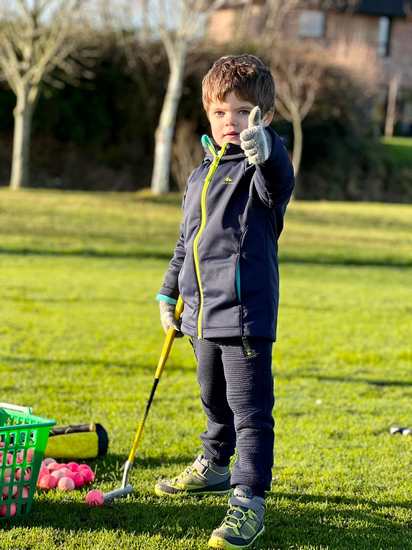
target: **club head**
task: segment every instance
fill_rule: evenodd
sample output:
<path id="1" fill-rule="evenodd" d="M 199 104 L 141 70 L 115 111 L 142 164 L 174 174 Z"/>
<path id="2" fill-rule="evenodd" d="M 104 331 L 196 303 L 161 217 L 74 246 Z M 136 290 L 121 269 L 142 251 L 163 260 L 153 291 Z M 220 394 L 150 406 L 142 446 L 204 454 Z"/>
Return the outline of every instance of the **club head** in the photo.
<path id="1" fill-rule="evenodd" d="M 123 498 L 127 496 L 133 492 L 133 488 L 131 484 L 128 484 L 124 487 L 116 489 L 104 494 L 104 503 L 107 504 L 112 502 L 116 499 L 121 498 Z"/>

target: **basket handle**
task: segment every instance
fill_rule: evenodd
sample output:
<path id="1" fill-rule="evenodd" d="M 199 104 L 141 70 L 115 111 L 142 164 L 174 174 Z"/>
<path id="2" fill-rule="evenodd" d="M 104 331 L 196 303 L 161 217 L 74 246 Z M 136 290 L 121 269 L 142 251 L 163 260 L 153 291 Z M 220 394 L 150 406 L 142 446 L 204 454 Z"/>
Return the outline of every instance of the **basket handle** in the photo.
<path id="1" fill-rule="evenodd" d="M 8 409 L 17 411 L 26 414 L 31 414 L 32 412 L 32 408 L 30 407 L 26 407 L 13 404 L 5 403 L 0 403 L 0 408 Z"/>

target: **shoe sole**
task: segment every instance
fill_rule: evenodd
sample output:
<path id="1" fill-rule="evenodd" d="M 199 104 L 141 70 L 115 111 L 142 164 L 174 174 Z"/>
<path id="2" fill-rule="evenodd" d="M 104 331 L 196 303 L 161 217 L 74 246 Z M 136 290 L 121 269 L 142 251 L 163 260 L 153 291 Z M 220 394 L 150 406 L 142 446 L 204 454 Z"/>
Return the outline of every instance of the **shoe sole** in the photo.
<path id="1" fill-rule="evenodd" d="M 262 526 L 261 530 L 256 534 L 252 541 L 247 544 L 243 545 L 237 545 L 233 544 L 222 538 L 218 537 L 214 537 L 212 536 L 209 540 L 208 544 L 209 548 L 220 550 L 237 550 L 245 548 L 250 548 L 256 541 L 259 536 L 262 535 L 265 530 L 265 526 Z"/>
<path id="2" fill-rule="evenodd" d="M 178 490 L 175 492 L 169 492 L 165 491 L 158 487 L 155 487 L 155 494 L 160 497 L 170 497 L 175 498 L 187 496 L 193 496 L 216 495 L 225 495 L 229 494 L 231 489 L 213 490 L 196 490 L 192 491 L 188 490 Z"/>

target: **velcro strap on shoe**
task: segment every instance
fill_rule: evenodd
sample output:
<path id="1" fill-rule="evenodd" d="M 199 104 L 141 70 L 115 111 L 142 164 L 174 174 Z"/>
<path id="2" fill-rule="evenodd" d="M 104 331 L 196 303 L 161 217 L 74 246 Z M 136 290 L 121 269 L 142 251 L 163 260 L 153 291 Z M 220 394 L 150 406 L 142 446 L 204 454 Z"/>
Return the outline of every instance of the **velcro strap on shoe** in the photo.
<path id="1" fill-rule="evenodd" d="M 258 517 L 262 517 L 265 509 L 264 499 L 260 497 L 247 498 L 238 496 L 232 496 L 229 500 L 229 504 L 232 506 L 238 506 L 244 509 L 250 509 L 254 511 Z"/>

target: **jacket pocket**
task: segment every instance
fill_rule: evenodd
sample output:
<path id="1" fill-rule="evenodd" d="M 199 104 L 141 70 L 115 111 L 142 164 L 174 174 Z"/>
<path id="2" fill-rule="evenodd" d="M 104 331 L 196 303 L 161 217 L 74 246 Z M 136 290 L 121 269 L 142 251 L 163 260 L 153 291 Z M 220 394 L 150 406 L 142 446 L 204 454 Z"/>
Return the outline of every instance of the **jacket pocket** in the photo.
<path id="1" fill-rule="evenodd" d="M 179 292 L 182 296 L 185 303 L 189 303 L 193 304 L 198 301 L 198 288 L 195 271 L 193 257 L 190 250 L 188 248 L 185 258 L 178 276 L 178 284 Z"/>
<path id="2" fill-rule="evenodd" d="M 201 273 L 203 288 L 204 303 L 203 314 L 204 328 L 230 328 L 239 326 L 239 304 L 236 289 L 236 277 L 237 255 L 232 255 L 225 259 L 219 258 L 210 259 L 203 264 L 201 262 Z M 204 270 L 202 273 L 202 265 Z"/>

